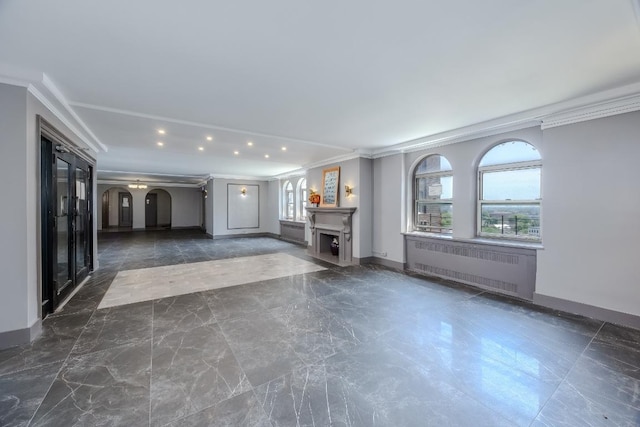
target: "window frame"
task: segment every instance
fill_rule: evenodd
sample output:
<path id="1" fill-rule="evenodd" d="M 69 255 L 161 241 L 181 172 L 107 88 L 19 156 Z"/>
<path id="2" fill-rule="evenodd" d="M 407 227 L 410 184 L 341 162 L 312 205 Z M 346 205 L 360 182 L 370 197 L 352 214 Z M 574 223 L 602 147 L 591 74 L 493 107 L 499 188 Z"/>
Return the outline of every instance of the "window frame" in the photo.
<path id="1" fill-rule="evenodd" d="M 306 178 L 304 177 L 298 181 L 297 190 L 297 195 L 298 199 L 296 217 L 297 221 L 306 221 L 307 215 L 306 216 L 307 197 L 308 191 L 306 183 Z"/>
<path id="2" fill-rule="evenodd" d="M 288 220 L 294 220 L 295 216 L 295 200 L 294 196 L 293 185 L 290 180 L 286 180 L 282 187 L 283 191 L 282 217 L 282 218 Z M 291 216 L 288 215 L 290 205 L 291 207 L 291 212 L 292 212 Z M 290 187 L 290 189 L 287 188 Z"/>
<path id="3" fill-rule="evenodd" d="M 510 142 L 521 142 L 529 145 L 537 151 L 540 158 L 536 160 L 503 163 L 477 167 L 477 185 L 476 236 L 480 238 L 489 238 L 524 242 L 541 243 L 542 239 L 541 227 L 542 215 L 542 157 L 537 147 L 529 142 L 521 140 L 508 140 L 496 144 L 487 150 L 480 159 L 479 165 L 489 152 L 502 144 Z M 505 235 L 504 228 L 502 233 L 490 233 L 482 231 L 482 217 L 483 207 L 503 205 L 537 206 L 539 212 L 537 237 L 525 236 L 518 236 L 516 227 L 516 233 Z M 521 199 L 487 200 L 483 200 L 484 190 L 484 182 L 483 178 L 485 173 L 505 172 L 523 170 L 533 170 L 540 169 L 539 195 L 539 199 Z"/>
<path id="4" fill-rule="evenodd" d="M 431 172 L 418 173 L 419 166 L 430 157 L 437 156 L 445 159 L 448 164 L 451 165 L 448 159 L 443 155 L 434 153 L 424 156 L 416 163 L 414 171 L 412 175 L 413 179 L 412 183 L 413 187 L 413 230 L 415 231 L 440 235 L 453 235 L 453 214 L 451 214 L 451 225 L 447 228 L 428 225 L 428 226 L 419 224 L 419 205 L 424 204 L 437 206 L 448 205 L 451 212 L 453 212 L 453 186 L 454 172 L 452 167 L 448 170 L 442 170 Z M 451 177 L 452 185 L 452 193 L 451 198 L 443 199 L 419 199 L 419 179 L 424 178 L 442 178 L 444 177 Z"/>

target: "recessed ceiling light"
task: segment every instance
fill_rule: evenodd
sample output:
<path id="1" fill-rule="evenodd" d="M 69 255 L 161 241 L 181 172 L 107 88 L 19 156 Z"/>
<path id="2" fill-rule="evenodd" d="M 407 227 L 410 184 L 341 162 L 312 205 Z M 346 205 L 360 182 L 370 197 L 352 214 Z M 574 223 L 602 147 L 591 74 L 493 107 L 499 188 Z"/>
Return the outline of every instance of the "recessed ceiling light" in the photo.
<path id="1" fill-rule="evenodd" d="M 288 148 L 284 146 L 280 149 L 283 151 L 286 151 L 287 149 Z"/>
<path id="2" fill-rule="evenodd" d="M 239 155 L 239 151 L 234 151 L 234 155 Z"/>
<path id="3" fill-rule="evenodd" d="M 198 147 L 198 150 L 203 151 L 204 151 L 204 147 Z"/>
<path id="4" fill-rule="evenodd" d="M 164 144 L 164 143 L 159 141 L 158 143 L 157 141 L 157 145 L 162 147 Z"/>
<path id="5" fill-rule="evenodd" d="M 212 141 L 213 138 L 210 136 L 208 136 L 206 137 L 207 141 Z"/>
<path id="6" fill-rule="evenodd" d="M 269 154 L 265 154 L 264 158 L 265 156 L 265 158 L 269 158 Z"/>
<path id="7" fill-rule="evenodd" d="M 164 135 L 166 133 L 165 130 L 161 129 L 160 130 L 159 128 L 158 133 Z"/>
<path id="8" fill-rule="evenodd" d="M 253 142 L 250 141 L 246 144 L 249 146 L 253 146 Z"/>

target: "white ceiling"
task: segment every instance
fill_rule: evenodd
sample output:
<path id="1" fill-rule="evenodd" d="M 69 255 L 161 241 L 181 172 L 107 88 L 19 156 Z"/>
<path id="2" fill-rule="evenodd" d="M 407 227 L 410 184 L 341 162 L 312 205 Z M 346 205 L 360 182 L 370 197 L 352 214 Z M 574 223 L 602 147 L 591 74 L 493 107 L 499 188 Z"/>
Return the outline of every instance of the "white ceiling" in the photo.
<path id="1" fill-rule="evenodd" d="M 636 0 L 548 0 L 526 1 L 500 0 L 462 0 L 446 2 L 400 0 L 392 2 L 364 0 L 311 2 L 296 0 L 246 1 L 193 0 L 171 1 L 1 0 L 0 5 L 0 72 L 10 68 L 45 74 L 77 117 L 108 150 L 98 153 L 99 179 L 119 171 L 144 178 L 143 173 L 203 176 L 214 175 L 270 177 L 362 150 L 375 151 L 486 121 L 640 82 L 640 30 Z M 156 130 L 166 129 L 166 136 L 159 136 Z"/>

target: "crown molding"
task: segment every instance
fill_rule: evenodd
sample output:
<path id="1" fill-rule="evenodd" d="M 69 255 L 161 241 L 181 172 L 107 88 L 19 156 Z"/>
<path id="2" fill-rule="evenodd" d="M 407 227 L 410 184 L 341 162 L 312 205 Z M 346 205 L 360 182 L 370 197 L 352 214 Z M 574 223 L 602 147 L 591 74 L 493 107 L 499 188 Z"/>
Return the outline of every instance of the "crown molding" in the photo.
<path id="1" fill-rule="evenodd" d="M 217 174 L 213 174 L 209 176 L 212 179 L 240 180 L 261 181 L 270 181 L 274 177 L 267 177 L 263 176 L 261 177 L 253 176 L 233 175 Z"/>
<path id="2" fill-rule="evenodd" d="M 73 110 L 62 93 L 45 73 L 34 71 L 0 63 L 0 83 L 23 87 L 41 103 L 81 141 L 88 148 L 96 153 L 102 150 L 106 152 L 107 148 L 91 131 L 88 127 L 77 115 Z"/>
<path id="3" fill-rule="evenodd" d="M 379 149 L 373 151 L 373 158 L 383 157 L 401 153 L 418 151 L 471 140 L 532 127 L 539 126 L 544 129 L 640 110 L 640 83 L 632 84 L 561 102 L 509 115 L 464 127 L 415 139 Z"/>
<path id="4" fill-rule="evenodd" d="M 639 94 L 620 99 L 601 103 L 554 114 L 544 118 L 541 126 L 542 130 L 582 122 L 640 110 L 640 94 Z"/>
<path id="5" fill-rule="evenodd" d="M 100 148 L 104 152 L 108 152 L 108 147 L 99 140 L 99 139 L 84 122 L 76 113 L 72 108 L 62 93 L 48 76 L 44 72 L 43 74 L 42 83 L 46 88 L 64 108 L 65 110 L 73 119 Z M 98 148 L 93 150 L 98 151 Z"/>
<path id="6" fill-rule="evenodd" d="M 202 185 L 202 183 L 194 184 L 183 183 L 167 182 L 151 182 L 140 180 L 140 181 L 148 186 L 146 190 L 149 191 L 153 190 L 154 188 L 163 187 L 190 188 L 200 188 Z M 123 187 L 128 189 L 128 184 L 135 182 L 131 180 L 101 180 L 99 179 L 95 181 L 99 185 L 109 185 Z"/>

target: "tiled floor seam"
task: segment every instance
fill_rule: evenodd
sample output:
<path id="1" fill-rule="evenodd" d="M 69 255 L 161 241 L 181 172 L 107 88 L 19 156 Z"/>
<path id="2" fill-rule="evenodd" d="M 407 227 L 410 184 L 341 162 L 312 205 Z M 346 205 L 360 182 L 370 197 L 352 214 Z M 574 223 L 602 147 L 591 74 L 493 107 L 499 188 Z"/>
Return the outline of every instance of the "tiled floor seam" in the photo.
<path id="1" fill-rule="evenodd" d="M 558 383 L 556 387 L 545 402 L 541 405 L 539 410 L 533 418 L 529 424 L 529 426 L 532 426 L 538 418 L 546 406 L 554 397 L 560 387 L 566 380 L 577 364 L 591 345 L 604 326 L 605 326 L 606 322 L 602 322 L 598 329 L 591 338 L 589 342 L 585 346 L 581 353 L 577 356 L 570 369 L 568 369 L 566 373 L 562 379 Z"/>

